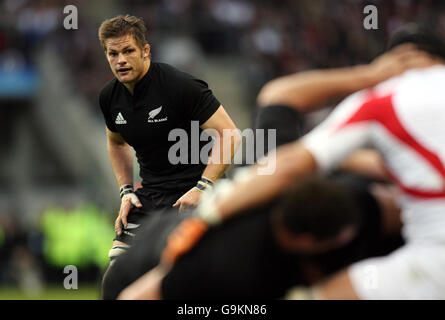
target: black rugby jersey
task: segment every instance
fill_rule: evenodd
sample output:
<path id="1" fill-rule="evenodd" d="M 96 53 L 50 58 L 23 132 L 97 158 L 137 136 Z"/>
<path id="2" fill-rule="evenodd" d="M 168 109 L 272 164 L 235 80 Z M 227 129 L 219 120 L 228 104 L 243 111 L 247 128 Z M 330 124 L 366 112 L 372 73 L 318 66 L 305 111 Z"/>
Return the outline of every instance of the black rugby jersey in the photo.
<path id="1" fill-rule="evenodd" d="M 109 130 L 120 133 L 127 143 L 134 148 L 140 168 L 140 175 L 143 180 L 142 185 L 147 189 L 159 191 L 170 191 L 194 186 L 199 179 L 206 165 L 197 155 L 196 148 L 200 150 L 208 144 L 210 140 L 199 141 L 202 131 L 199 127 L 213 115 L 221 104 L 214 96 L 208 87 L 207 83 L 175 68 L 167 64 L 151 62 L 150 68 L 143 78 L 136 84 L 133 96 L 125 86 L 116 79 L 111 80 L 101 91 L 99 101 L 106 124 Z M 171 163 L 168 158 L 170 148 L 179 141 L 179 136 L 173 135 L 174 141 L 168 141 L 169 133 L 175 129 L 183 129 L 187 135 L 188 155 L 186 163 Z M 175 154 L 179 157 L 179 151 Z"/>

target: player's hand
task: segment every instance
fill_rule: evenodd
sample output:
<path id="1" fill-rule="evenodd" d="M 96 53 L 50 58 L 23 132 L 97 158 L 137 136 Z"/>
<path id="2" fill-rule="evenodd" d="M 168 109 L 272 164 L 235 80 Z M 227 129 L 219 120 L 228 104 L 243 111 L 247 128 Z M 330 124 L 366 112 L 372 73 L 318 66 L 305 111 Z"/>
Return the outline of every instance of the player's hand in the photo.
<path id="1" fill-rule="evenodd" d="M 413 44 L 402 44 L 383 54 L 378 57 L 371 62 L 370 67 L 371 75 L 377 83 L 381 82 L 398 75 L 409 69 L 418 68 L 422 68 L 430 66 L 434 63 L 434 59 L 426 52 L 419 49 Z"/>
<path id="2" fill-rule="evenodd" d="M 126 194 L 122 197 L 120 209 L 119 214 L 115 222 L 115 230 L 118 235 L 122 235 L 122 223 L 126 228 L 127 226 L 127 217 L 132 207 L 135 206 L 139 208 L 142 207 L 142 204 L 138 198 L 135 193 L 130 193 Z"/>
<path id="3" fill-rule="evenodd" d="M 177 200 L 173 206 L 174 207 L 179 207 L 180 212 L 187 208 L 192 207 L 196 207 L 198 204 L 200 200 L 202 193 L 202 191 L 201 191 L 195 187 L 194 187 L 186 193 Z"/>

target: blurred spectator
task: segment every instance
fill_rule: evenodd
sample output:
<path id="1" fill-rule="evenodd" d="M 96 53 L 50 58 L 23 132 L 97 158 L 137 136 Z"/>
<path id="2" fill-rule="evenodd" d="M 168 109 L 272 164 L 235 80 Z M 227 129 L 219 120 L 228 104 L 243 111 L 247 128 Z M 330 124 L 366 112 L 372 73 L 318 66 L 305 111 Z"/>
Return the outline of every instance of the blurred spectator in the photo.
<path id="1" fill-rule="evenodd" d="M 21 228 L 19 223 L 17 220 L 15 215 L 9 214 L 0 216 L 0 228 L 2 232 L 2 240 L 0 244 L 0 283 L 12 285 L 17 283 L 17 278 L 11 263 L 16 252 L 17 248 L 21 247 L 26 245 L 26 235 L 25 231 Z"/>

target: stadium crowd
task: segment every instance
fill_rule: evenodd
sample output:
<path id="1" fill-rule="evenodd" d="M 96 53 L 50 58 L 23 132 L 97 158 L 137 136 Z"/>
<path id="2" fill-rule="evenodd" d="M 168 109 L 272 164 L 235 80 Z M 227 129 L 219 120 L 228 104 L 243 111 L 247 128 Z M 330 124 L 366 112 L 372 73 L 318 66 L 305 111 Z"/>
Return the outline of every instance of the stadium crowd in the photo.
<path id="1" fill-rule="evenodd" d="M 445 2 L 440 0 L 420 1 L 416 0 L 366 1 L 351 0 L 336 2 L 326 0 L 316 1 L 300 1 L 220 0 L 216 1 L 198 0 L 174 0 L 152 1 L 130 0 L 112 2 L 115 11 L 129 13 L 145 19 L 149 29 L 149 40 L 154 49 L 152 53 L 155 60 L 162 61 L 159 45 L 168 38 L 182 38 L 188 41 L 178 42 L 180 54 L 197 54 L 190 47 L 197 48 L 206 55 L 223 55 L 242 56 L 246 62 L 244 81 L 249 88 L 252 101 L 263 84 L 275 77 L 307 69 L 335 67 L 368 62 L 384 49 L 388 37 L 401 25 L 412 21 L 437 23 L 441 32 L 445 34 Z M 63 27 L 60 1 L 14 1 L 4 0 L 0 13 L 0 66 L 13 57 L 17 60 L 31 60 L 34 48 L 41 47 L 43 43 L 50 43 L 55 46 L 69 67 L 75 81 L 91 103 L 97 113 L 97 94 L 103 83 L 112 76 L 106 69 L 102 51 L 98 42 L 96 31 L 103 14 L 100 5 L 94 6 L 82 1 L 64 1 L 78 7 L 80 29 L 74 31 L 74 37 L 67 37 Z M 363 7 L 368 4 L 377 5 L 378 13 L 378 30 L 364 30 L 363 25 Z"/>
<path id="2" fill-rule="evenodd" d="M 150 1 L 132 0 L 118 3 L 121 7 L 120 12 L 127 12 L 144 18 L 149 28 L 149 40 L 153 45 L 153 58 L 162 61 L 163 57 L 156 51 L 163 40 L 170 38 L 185 38 L 207 55 L 230 55 L 243 57 L 246 62 L 245 74 L 241 75 L 250 93 L 252 103 L 261 86 L 269 80 L 278 76 L 308 69 L 336 67 L 368 62 L 379 53 L 383 51 L 388 38 L 399 26 L 412 21 L 423 21 L 436 22 L 441 26 L 440 30 L 445 33 L 445 16 L 440 9 L 445 7 L 445 1 L 425 1 L 405 0 L 383 1 L 357 1 L 353 0 L 337 2 L 327 1 L 297 1 L 223 0 L 219 1 L 193 0 L 184 1 L 178 0 Z M 76 41 L 64 43 L 63 54 L 73 67 L 72 71 L 82 89 L 96 107 L 97 94 L 103 79 L 111 76 L 104 72 L 102 52 L 97 44 L 94 28 L 82 28 L 76 36 Z M 363 7 L 369 3 L 377 5 L 379 12 L 379 30 L 364 30 L 363 25 Z M 83 23 L 95 28 L 98 22 L 84 16 L 81 3 L 79 11 Z M 179 52 L 185 55 L 195 53 L 186 45 L 179 41 Z M 59 40 L 63 43 L 65 37 L 61 36 Z"/>

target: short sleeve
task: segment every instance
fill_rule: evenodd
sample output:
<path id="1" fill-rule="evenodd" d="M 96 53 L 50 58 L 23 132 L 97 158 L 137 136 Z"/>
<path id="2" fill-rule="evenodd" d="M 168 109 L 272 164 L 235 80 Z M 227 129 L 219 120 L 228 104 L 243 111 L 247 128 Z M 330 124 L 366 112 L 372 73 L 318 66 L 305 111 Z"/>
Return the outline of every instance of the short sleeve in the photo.
<path id="1" fill-rule="evenodd" d="M 370 139 L 373 119 L 369 118 L 357 118 L 356 115 L 362 111 L 367 101 L 366 92 L 359 92 L 350 96 L 340 103 L 330 115 L 319 125 L 301 139 L 303 146 L 310 151 L 316 161 L 318 168 L 322 171 L 329 171 L 335 167 L 351 153 L 357 149 L 372 145 Z"/>
<path id="2" fill-rule="evenodd" d="M 111 131 L 116 132 L 118 131 L 113 120 L 112 120 L 110 111 L 111 89 L 112 88 L 111 84 L 109 84 L 101 90 L 99 97 L 99 103 L 107 128 Z"/>
<path id="3" fill-rule="evenodd" d="M 207 83 L 201 80 L 192 77 L 185 80 L 182 89 L 182 100 L 185 104 L 191 120 L 199 121 L 200 125 L 206 122 L 217 110 L 221 104 L 216 98 L 208 87 Z"/>

